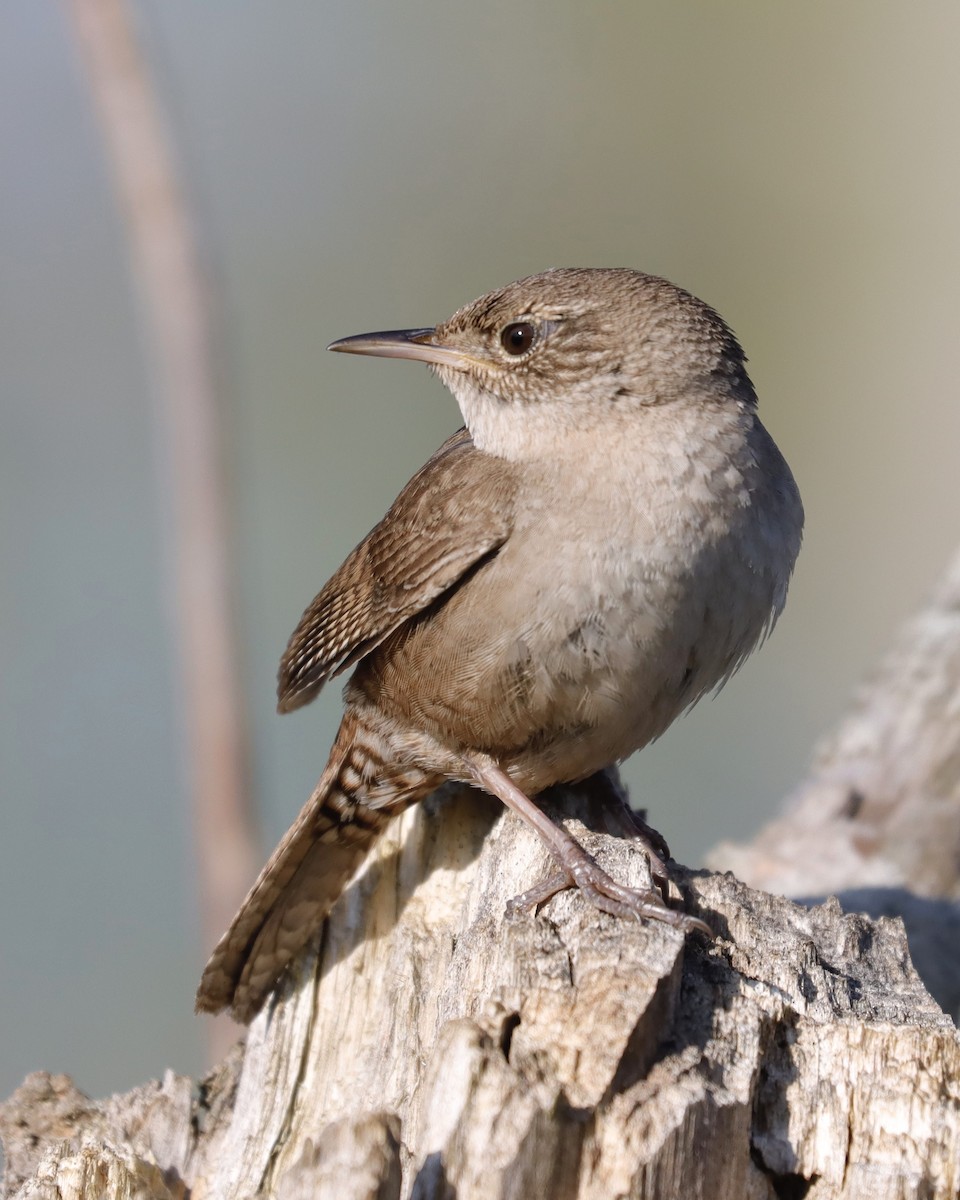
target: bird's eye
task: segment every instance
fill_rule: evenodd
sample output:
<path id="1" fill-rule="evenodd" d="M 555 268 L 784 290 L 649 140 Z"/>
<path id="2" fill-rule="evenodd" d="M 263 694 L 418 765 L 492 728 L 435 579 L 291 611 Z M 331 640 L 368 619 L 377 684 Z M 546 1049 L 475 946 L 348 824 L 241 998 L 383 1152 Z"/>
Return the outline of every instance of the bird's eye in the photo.
<path id="1" fill-rule="evenodd" d="M 526 353 L 532 346 L 536 338 L 537 330 L 535 325 L 531 322 L 518 322 L 509 324 L 503 328 L 500 334 L 500 341 L 503 348 L 507 353 L 513 356 L 519 356 Z"/>

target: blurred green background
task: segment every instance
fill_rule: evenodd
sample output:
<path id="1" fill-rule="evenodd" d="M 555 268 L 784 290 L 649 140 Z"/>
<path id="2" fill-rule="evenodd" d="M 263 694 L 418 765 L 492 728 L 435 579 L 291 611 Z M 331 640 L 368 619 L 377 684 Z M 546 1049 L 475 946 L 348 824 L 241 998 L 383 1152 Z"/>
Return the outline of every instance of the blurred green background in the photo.
<path id="1" fill-rule="evenodd" d="M 748 838 L 802 775 L 813 741 L 840 715 L 855 685 L 932 583 L 960 535 L 957 488 L 960 417 L 955 381 L 960 285 L 960 157 L 958 149 L 960 10 L 955 1 L 808 3 L 636 0 L 630 5 L 539 2 L 356 4 L 143 0 L 135 5 L 141 41 L 169 117 L 218 291 L 228 374 L 225 412 L 236 540 L 244 702 L 252 724 L 254 785 L 268 851 L 299 808 L 322 768 L 339 709 L 337 688 L 291 718 L 274 715 L 275 662 L 303 607 L 433 448 L 460 423 L 452 400 L 422 368 L 324 354 L 331 338 L 370 329 L 431 324 L 487 289 L 552 265 L 631 265 L 668 276 L 708 300 L 734 325 L 748 352 L 764 418 L 792 465 L 807 504 L 807 537 L 786 614 L 773 639 L 727 688 L 629 765 L 627 778 L 679 857 L 693 863 L 720 837 Z M 195 1073 L 202 1063 L 202 1023 L 191 1015 L 193 989 L 208 947 L 200 944 L 165 568 L 149 370 L 116 202 L 65 9 L 33 0 L 9 0 L 0 9 L 0 606 L 0 1029 L 0 1096 L 32 1068 L 68 1071 L 93 1094 L 124 1088 L 172 1068 Z"/>

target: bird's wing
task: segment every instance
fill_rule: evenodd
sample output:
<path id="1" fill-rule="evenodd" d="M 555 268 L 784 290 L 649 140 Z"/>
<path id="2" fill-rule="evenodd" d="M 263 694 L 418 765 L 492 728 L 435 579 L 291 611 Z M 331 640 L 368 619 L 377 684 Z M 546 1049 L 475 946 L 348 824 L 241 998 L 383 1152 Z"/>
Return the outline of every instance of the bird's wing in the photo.
<path id="1" fill-rule="evenodd" d="M 313 699 L 327 680 L 366 656 L 396 629 L 457 585 L 467 573 L 498 551 L 512 531 L 515 469 L 507 462 L 476 450 L 468 431 L 463 428 L 446 441 L 403 490 L 385 517 L 350 555 L 304 613 L 281 660 L 278 678 L 278 707 L 281 712 L 292 711 Z"/>

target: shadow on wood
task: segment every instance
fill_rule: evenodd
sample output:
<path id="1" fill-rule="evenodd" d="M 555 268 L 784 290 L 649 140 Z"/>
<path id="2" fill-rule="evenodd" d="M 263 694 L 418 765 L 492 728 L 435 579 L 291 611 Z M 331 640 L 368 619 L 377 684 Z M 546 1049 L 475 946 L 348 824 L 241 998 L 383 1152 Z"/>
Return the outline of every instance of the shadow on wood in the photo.
<path id="1" fill-rule="evenodd" d="M 539 840 L 507 815 L 465 789 L 448 789 L 396 821 L 331 918 L 316 947 L 250 1028 L 245 1047 L 196 1089 L 176 1076 L 95 1105 L 49 1076 L 33 1076 L 2 1110 L 10 1195 L 53 1195 L 28 1181 L 38 1170 L 53 1186 L 98 1161 L 143 1183 L 144 1195 L 231 1198 L 309 1196 L 478 1200 L 532 1197 L 607 1200 L 611 1197 L 774 1200 L 778 1197 L 955 1197 L 960 1181 L 960 1039 L 912 968 L 901 922 L 844 915 L 835 900 L 811 909 L 748 888 L 728 875 L 676 872 L 690 907 L 718 932 L 712 944 L 658 924 L 625 923 L 590 909 L 572 892 L 551 899 L 538 916 L 504 917 L 505 903 L 548 869 Z M 649 883 L 646 862 L 633 843 L 594 832 L 596 798 L 569 790 L 565 805 L 572 830 L 616 878 L 639 887 Z"/>

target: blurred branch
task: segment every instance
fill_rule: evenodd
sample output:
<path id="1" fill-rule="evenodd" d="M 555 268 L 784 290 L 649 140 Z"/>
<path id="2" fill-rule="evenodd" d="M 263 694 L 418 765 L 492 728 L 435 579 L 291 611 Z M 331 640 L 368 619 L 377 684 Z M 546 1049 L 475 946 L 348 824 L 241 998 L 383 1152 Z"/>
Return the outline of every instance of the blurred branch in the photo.
<path id="1" fill-rule="evenodd" d="M 849 713 L 817 749 L 809 778 L 794 792 L 783 812 L 748 845 L 721 844 L 711 853 L 709 866 L 731 870 L 752 886 L 793 895 L 830 892 L 853 887 L 910 887 L 918 896 L 960 900 L 960 557 L 957 553 L 926 605 L 907 623 L 871 681 L 861 688 Z"/>
<path id="2" fill-rule="evenodd" d="M 707 858 L 707 866 L 731 871 L 754 888 L 815 900 L 835 892 L 846 910 L 903 917 L 914 963 L 929 988 L 948 1012 L 960 1013 L 960 965 L 955 951 L 960 930 L 960 554 L 956 554 L 926 605 L 905 626 L 871 681 L 861 688 L 849 713 L 818 748 L 808 779 L 793 793 L 783 811 L 748 844 L 720 843 Z"/>
<path id="3" fill-rule="evenodd" d="M 245 775 L 246 749 L 236 665 L 224 482 L 210 301 L 161 109 L 138 47 L 128 0 L 67 0 L 125 222 L 131 260 L 156 369 L 157 426 L 160 431 L 162 484 L 170 519 L 180 673 L 182 727 L 186 732 L 198 865 L 203 944 L 211 946 L 228 923 L 256 868 L 255 838 Z"/>

